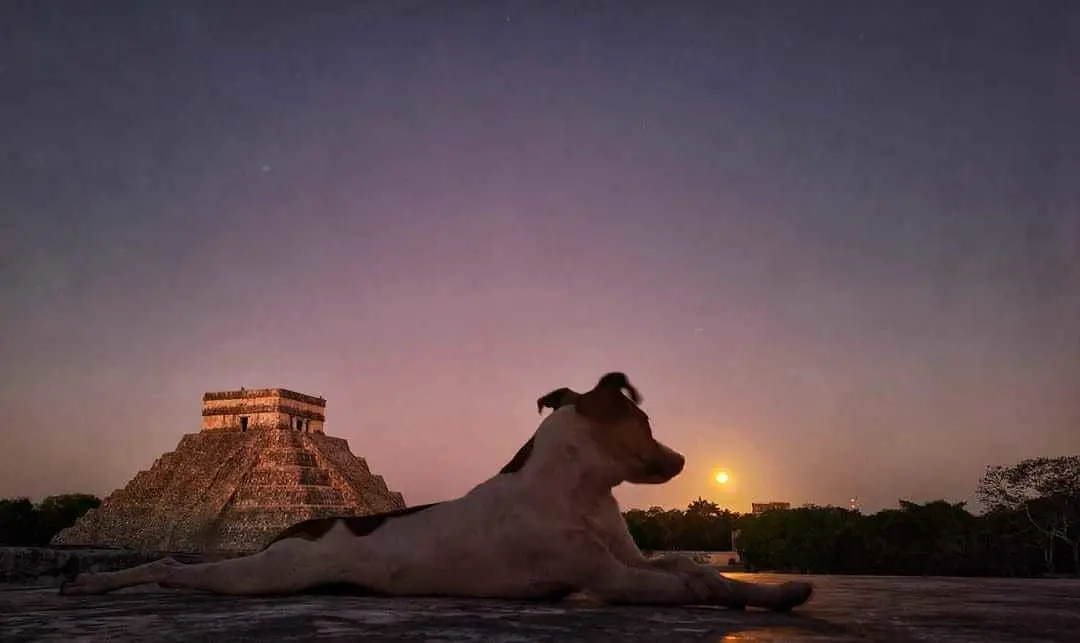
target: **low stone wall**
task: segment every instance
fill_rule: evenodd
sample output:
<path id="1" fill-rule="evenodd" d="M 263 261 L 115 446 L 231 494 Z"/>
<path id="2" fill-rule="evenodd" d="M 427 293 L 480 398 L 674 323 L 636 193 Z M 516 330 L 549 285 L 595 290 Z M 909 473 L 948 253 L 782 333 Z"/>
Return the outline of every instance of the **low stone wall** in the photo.
<path id="1" fill-rule="evenodd" d="M 741 559 L 738 552 L 732 551 L 659 551 L 651 553 L 653 556 L 677 554 L 687 556 L 700 564 L 721 567 L 736 567 L 741 565 Z"/>
<path id="2" fill-rule="evenodd" d="M 127 568 L 169 556 L 186 563 L 220 560 L 229 556 L 222 554 L 211 555 L 152 552 L 141 552 L 124 549 L 69 548 L 53 547 L 0 547 L 0 583 L 22 585 L 58 585 L 66 577 L 71 577 L 80 572 L 112 571 Z"/>

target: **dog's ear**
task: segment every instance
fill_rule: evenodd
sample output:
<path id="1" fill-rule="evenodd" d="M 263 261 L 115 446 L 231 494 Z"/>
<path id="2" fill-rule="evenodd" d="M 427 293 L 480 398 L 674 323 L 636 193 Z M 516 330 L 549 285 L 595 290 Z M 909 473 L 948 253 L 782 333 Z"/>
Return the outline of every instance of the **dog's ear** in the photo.
<path id="1" fill-rule="evenodd" d="M 576 410 L 582 415 L 592 420 L 603 423 L 612 423 L 620 420 L 627 416 L 633 411 L 634 405 L 639 404 L 642 398 L 636 388 L 631 385 L 626 375 L 620 372 L 613 372 L 604 375 L 592 390 L 578 397 L 575 403 Z"/>
<path id="2" fill-rule="evenodd" d="M 613 389 L 626 393 L 630 400 L 636 404 L 640 405 L 642 399 L 638 391 L 629 381 L 627 376 L 621 372 L 612 372 L 603 376 L 598 383 L 596 388 L 604 388 Z"/>
<path id="3" fill-rule="evenodd" d="M 564 387 L 551 392 L 543 396 L 537 400 L 538 413 L 542 413 L 545 408 L 556 410 L 564 406 L 574 403 L 581 395 L 571 389 Z"/>

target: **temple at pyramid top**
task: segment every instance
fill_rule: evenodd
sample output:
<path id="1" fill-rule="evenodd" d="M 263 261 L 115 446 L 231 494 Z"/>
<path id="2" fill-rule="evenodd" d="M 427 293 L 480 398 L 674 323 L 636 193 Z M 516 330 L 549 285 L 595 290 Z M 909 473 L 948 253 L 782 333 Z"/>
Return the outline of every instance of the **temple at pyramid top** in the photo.
<path id="1" fill-rule="evenodd" d="M 279 388 L 213 392 L 204 394 L 201 431 L 183 435 L 175 450 L 160 456 L 148 469 L 138 472 L 125 486 L 109 495 L 98 509 L 87 512 L 73 526 L 58 533 L 53 544 L 84 546 L 108 546 L 160 552 L 245 552 L 259 550 L 283 530 L 306 519 L 339 516 L 360 516 L 405 508 L 404 497 L 389 488 L 382 477 L 372 472 L 364 459 L 353 454 L 346 440 L 324 434 L 326 400 Z"/>
<path id="2" fill-rule="evenodd" d="M 281 388 L 255 389 L 241 389 L 231 391 L 208 392 L 203 395 L 202 431 L 222 430 L 241 431 L 271 429 L 290 429 L 308 433 L 324 433 L 326 399 L 316 397 Z"/>

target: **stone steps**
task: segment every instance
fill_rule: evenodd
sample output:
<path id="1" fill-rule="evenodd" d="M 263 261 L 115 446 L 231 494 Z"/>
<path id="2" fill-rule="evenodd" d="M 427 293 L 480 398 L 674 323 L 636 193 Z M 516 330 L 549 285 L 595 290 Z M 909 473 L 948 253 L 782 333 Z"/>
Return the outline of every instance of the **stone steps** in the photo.
<path id="1" fill-rule="evenodd" d="M 295 465 L 286 465 L 279 469 L 263 468 L 257 468 L 250 472 L 244 482 L 249 485 L 260 486 L 289 485 L 293 484 L 326 486 L 331 486 L 330 475 L 325 471 L 318 468 Z"/>
<path id="2" fill-rule="evenodd" d="M 277 450 L 266 453 L 262 455 L 262 460 L 268 468 L 291 466 L 299 466 L 314 467 L 316 463 L 312 455 L 299 449 L 294 450 Z"/>
<path id="3" fill-rule="evenodd" d="M 272 507 L 277 508 L 298 505 L 345 505 L 342 493 L 337 489 L 331 486 L 307 485 L 286 486 L 282 485 L 245 485 L 233 495 L 230 505 L 238 508 L 257 507 Z"/>
<path id="4" fill-rule="evenodd" d="M 400 494 L 389 491 L 381 477 L 372 475 L 365 462 L 351 453 L 346 440 L 288 430 L 270 430 L 245 432 L 209 431 L 183 436 L 175 450 L 158 458 L 149 469 L 138 472 L 126 486 L 108 497 L 98 510 L 89 514 L 56 538 L 56 544 L 126 546 L 134 549 L 180 551 L 257 550 L 287 527 L 309 518 L 345 515 L 361 515 L 405 507 Z"/>

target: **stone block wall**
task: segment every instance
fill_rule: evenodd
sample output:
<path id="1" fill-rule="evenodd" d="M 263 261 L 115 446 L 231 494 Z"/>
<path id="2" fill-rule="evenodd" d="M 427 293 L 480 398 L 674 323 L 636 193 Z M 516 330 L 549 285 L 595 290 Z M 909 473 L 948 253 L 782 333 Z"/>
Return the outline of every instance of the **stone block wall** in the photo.
<path id="1" fill-rule="evenodd" d="M 324 435 L 304 436 L 312 446 L 311 452 L 322 467 L 328 471 L 335 486 L 343 491 L 352 503 L 367 507 L 369 514 L 405 508 L 404 498 L 401 493 L 390 490 L 382 477 L 371 472 L 364 459 L 353 455 L 346 440 Z"/>
<path id="2" fill-rule="evenodd" d="M 283 529 L 306 519 L 342 515 L 363 515 L 405 507 L 401 494 L 391 491 L 381 477 L 372 474 L 363 460 L 350 453 L 347 441 L 317 433 L 302 433 L 291 430 L 246 431 L 204 431 L 183 436 L 176 450 L 157 459 L 149 470 L 139 472 L 128 484 L 108 497 L 98 509 L 87 513 L 73 526 L 57 535 L 53 544 L 122 547 L 143 551 L 207 552 L 259 550 Z"/>
<path id="3" fill-rule="evenodd" d="M 202 431 L 233 431 L 279 429 L 287 428 L 308 432 L 323 432 L 325 424 L 325 400 L 283 389 L 243 389 L 245 390 L 207 393 L 203 396 Z"/>

